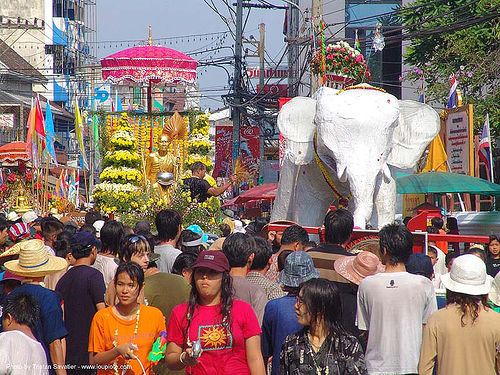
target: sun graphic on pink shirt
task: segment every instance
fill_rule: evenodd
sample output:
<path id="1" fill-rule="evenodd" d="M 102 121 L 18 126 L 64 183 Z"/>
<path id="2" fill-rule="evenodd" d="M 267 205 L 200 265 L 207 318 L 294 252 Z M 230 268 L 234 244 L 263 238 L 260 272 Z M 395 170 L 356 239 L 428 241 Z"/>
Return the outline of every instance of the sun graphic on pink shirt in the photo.
<path id="1" fill-rule="evenodd" d="M 225 347 L 227 344 L 227 339 L 229 335 L 226 332 L 226 327 L 222 325 L 217 325 L 215 326 L 211 326 L 202 328 L 201 333 L 199 337 L 202 342 L 202 347 L 205 349 L 216 349 L 221 347 Z"/>

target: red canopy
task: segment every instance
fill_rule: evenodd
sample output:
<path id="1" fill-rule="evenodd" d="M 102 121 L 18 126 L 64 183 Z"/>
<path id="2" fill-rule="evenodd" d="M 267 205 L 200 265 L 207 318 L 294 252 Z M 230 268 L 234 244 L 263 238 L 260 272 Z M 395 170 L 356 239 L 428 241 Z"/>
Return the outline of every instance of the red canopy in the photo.
<path id="1" fill-rule="evenodd" d="M 268 183 L 270 184 L 265 184 L 254 187 L 248 190 L 234 198 L 225 203 L 222 207 L 227 207 L 242 204 L 250 201 L 263 200 L 265 199 L 270 200 L 274 200 L 276 196 L 278 184 L 276 183 Z"/>
<path id="2" fill-rule="evenodd" d="M 13 142 L 4 145 L 0 147 L 0 162 L 14 163 L 21 161 L 25 162 L 29 161 L 28 155 L 26 149 L 26 142 Z"/>

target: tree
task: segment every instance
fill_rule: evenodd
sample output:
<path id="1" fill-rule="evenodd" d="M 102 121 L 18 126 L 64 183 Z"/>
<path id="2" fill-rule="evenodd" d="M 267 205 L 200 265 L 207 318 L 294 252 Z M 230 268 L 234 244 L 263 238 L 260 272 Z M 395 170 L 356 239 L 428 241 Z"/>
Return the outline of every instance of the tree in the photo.
<path id="1" fill-rule="evenodd" d="M 405 26 L 405 36 L 412 40 L 405 56 L 406 62 L 416 67 L 405 78 L 415 81 L 424 79 L 426 84 L 426 96 L 429 101 L 439 102 L 446 105 L 451 79 L 454 74 L 457 78 L 465 104 L 474 104 L 474 124 L 476 133 L 480 133 L 486 112 L 489 113 L 493 135 L 498 137 L 500 133 L 500 92 L 498 88 L 500 77 L 500 0 L 448 0 L 440 1 L 418 0 L 402 9 L 400 14 Z"/>

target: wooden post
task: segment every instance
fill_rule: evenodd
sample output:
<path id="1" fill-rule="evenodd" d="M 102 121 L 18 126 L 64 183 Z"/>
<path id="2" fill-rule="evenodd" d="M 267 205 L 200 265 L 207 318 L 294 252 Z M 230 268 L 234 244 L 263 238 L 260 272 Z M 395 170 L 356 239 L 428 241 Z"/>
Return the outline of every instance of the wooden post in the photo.
<path id="1" fill-rule="evenodd" d="M 42 210 L 45 212 L 49 211 L 48 210 L 48 196 L 47 198 L 48 192 L 48 183 L 49 165 L 49 161 L 50 159 L 48 153 L 47 156 L 45 175 L 45 179 L 42 194 L 43 194 L 42 199 Z"/>
<path id="2" fill-rule="evenodd" d="M 87 176 L 86 171 L 84 166 L 83 171 L 84 175 L 84 179 L 86 195 L 86 201 L 88 204 L 90 199 L 88 185 L 87 180 Z M 76 193 L 78 198 L 78 196 L 79 192 L 77 191 Z M 76 172 L 77 173 L 79 173 L 78 169 Z M 74 208 L 78 209 L 77 207 Z"/>

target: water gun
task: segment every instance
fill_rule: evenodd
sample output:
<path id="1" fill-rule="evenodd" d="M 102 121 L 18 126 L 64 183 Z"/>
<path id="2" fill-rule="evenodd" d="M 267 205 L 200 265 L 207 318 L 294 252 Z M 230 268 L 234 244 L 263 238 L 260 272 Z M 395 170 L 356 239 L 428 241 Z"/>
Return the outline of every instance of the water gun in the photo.
<path id="1" fill-rule="evenodd" d="M 166 347 L 167 343 L 167 332 L 165 331 L 161 331 L 158 338 L 156 340 L 148 357 L 149 361 L 150 361 L 154 362 L 155 366 L 162 358 L 165 358 Z"/>

